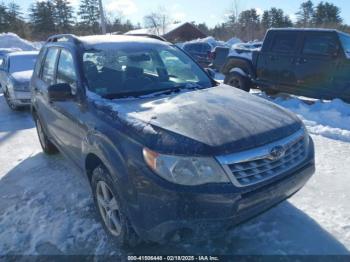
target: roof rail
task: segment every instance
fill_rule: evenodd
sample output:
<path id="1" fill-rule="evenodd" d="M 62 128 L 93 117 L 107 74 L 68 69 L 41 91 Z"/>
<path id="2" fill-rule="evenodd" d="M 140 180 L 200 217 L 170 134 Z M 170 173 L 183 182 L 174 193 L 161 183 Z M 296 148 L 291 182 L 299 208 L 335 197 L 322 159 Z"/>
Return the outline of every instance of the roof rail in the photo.
<path id="1" fill-rule="evenodd" d="M 152 34 L 145 34 L 139 33 L 141 34 L 134 33 L 136 34 L 125 34 L 123 35 L 133 36 L 137 36 L 146 37 L 162 41 L 167 42 L 168 42 L 164 37 Z"/>
<path id="2" fill-rule="evenodd" d="M 76 44 L 80 42 L 78 38 L 75 35 L 71 34 L 56 34 L 58 35 L 53 35 L 48 38 L 47 41 L 48 42 L 53 42 L 66 41 L 70 41 L 75 43 Z"/>

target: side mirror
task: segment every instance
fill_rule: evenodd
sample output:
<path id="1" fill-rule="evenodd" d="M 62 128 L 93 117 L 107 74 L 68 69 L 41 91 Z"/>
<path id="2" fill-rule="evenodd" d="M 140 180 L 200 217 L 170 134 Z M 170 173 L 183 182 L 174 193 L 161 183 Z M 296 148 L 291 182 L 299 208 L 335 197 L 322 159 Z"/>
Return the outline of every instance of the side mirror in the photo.
<path id="1" fill-rule="evenodd" d="M 48 97 L 50 101 L 63 101 L 71 99 L 75 96 L 73 95 L 72 94 L 72 90 L 71 86 L 67 83 L 58 83 L 60 84 L 55 84 L 48 87 Z"/>
<path id="2" fill-rule="evenodd" d="M 213 69 L 209 68 L 205 68 L 206 73 L 212 78 L 214 79 L 216 74 L 216 73 Z"/>

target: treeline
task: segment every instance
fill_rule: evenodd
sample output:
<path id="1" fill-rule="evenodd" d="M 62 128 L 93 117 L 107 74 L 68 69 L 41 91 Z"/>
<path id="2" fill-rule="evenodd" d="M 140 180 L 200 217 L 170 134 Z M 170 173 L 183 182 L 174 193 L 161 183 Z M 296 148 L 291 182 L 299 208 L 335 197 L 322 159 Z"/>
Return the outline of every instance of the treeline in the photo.
<path id="1" fill-rule="evenodd" d="M 24 38 L 32 40 L 44 40 L 50 35 L 58 33 L 73 33 L 79 35 L 97 34 L 101 33 L 100 24 L 100 19 L 99 0 L 81 0 L 78 9 L 73 8 L 68 0 L 43 0 L 39 1 L 34 1 L 24 16 L 24 12 L 19 5 L 13 2 L 8 4 L 0 3 L 0 32 L 13 32 Z M 267 29 L 272 27 L 276 28 L 283 27 L 313 27 L 334 28 L 349 32 L 350 27 L 344 24 L 340 14 L 340 8 L 331 3 L 325 2 L 321 2 L 316 5 L 310 0 L 302 3 L 296 14 L 296 20 L 294 23 L 289 15 L 285 14 L 283 10 L 278 8 L 271 8 L 260 13 L 255 9 L 245 10 L 240 12 L 236 5 L 228 15 L 226 21 L 210 29 L 205 23 L 196 24 L 203 32 L 216 38 L 222 40 L 227 40 L 233 37 L 237 37 L 244 40 L 262 39 Z M 107 32 L 125 32 L 140 27 L 140 24 L 136 25 L 121 17 L 115 18 L 111 18 L 107 16 Z M 144 23 L 146 27 L 149 26 L 164 27 L 170 20 L 171 15 L 162 9 L 160 11 L 151 13 L 144 17 Z"/>
<path id="2" fill-rule="evenodd" d="M 329 2 L 321 2 L 316 5 L 310 0 L 302 3 L 299 9 L 296 13 L 296 22 L 292 21 L 289 15 L 285 14 L 282 9 L 272 8 L 269 10 L 265 10 L 262 14 L 258 14 L 257 9 L 252 9 L 239 12 L 233 8 L 234 10 L 230 12 L 227 21 L 212 28 L 210 28 L 204 23 L 197 25 L 203 32 L 218 39 L 227 40 L 232 37 L 235 36 L 245 41 L 263 38 L 266 32 L 266 30 L 272 27 L 276 28 L 287 27 L 311 27 L 332 28 L 341 30 L 346 32 L 350 32 L 350 26 L 343 24 L 343 20 L 340 15 L 340 8 Z"/>
<path id="3" fill-rule="evenodd" d="M 30 7 L 27 13 L 28 19 L 24 19 L 24 14 L 19 5 L 13 2 L 8 4 L 0 3 L 0 32 L 13 32 L 24 38 L 32 40 L 44 40 L 50 35 L 60 33 L 73 33 L 78 35 L 101 34 L 100 23 L 99 0 L 81 0 L 77 11 L 73 8 L 68 0 L 45 0 L 43 1 L 35 1 Z M 107 18 L 106 24 L 108 32 L 126 32 L 136 28 L 129 20 L 125 20 L 120 17 L 111 19 Z"/>

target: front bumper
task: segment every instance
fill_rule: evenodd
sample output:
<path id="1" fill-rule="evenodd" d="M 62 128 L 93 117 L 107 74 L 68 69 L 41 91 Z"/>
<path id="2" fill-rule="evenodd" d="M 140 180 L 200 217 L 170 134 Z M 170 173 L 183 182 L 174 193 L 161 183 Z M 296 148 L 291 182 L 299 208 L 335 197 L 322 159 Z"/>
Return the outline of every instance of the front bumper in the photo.
<path id="1" fill-rule="evenodd" d="M 134 182 L 137 192 L 137 199 L 133 204 L 129 205 L 128 214 L 130 220 L 134 228 L 141 238 L 155 242 L 159 242 L 170 237 L 177 231 L 194 234 L 198 232 L 202 235 L 205 233 L 210 234 L 217 234 L 224 231 L 228 228 L 243 222 L 271 208 L 282 201 L 288 198 L 302 188 L 315 171 L 314 156 L 314 148 L 312 140 L 310 138 L 310 148 L 308 156 L 303 163 L 288 173 L 279 176 L 253 187 L 248 187 L 244 189 L 235 187 L 233 184 L 210 185 L 195 189 L 191 187 L 173 187 L 157 182 L 147 177 L 154 175 L 149 169 L 141 168 L 133 171 Z"/>

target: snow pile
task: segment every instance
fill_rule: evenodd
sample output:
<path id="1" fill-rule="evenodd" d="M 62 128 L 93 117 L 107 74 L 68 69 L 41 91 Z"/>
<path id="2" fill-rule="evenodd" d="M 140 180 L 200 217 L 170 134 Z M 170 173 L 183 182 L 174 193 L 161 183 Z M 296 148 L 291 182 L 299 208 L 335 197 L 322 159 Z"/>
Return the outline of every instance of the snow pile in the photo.
<path id="1" fill-rule="evenodd" d="M 350 104 L 348 104 L 339 99 L 337 99 L 330 101 L 326 101 L 316 100 L 316 102 L 311 104 L 305 103 L 302 99 L 292 96 L 288 98 L 278 97 L 274 99 L 270 98 L 264 93 L 258 93 L 259 96 L 266 98 L 296 113 L 303 121 L 311 134 L 320 135 L 329 138 L 346 142 L 350 142 Z"/>
<path id="2" fill-rule="evenodd" d="M 18 48 L 24 51 L 34 51 L 39 49 L 40 47 L 40 43 L 33 43 L 29 41 L 25 40 L 21 38 L 17 35 L 13 33 L 3 33 L 1 34 L 0 35 L 0 48 Z"/>

